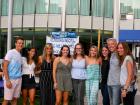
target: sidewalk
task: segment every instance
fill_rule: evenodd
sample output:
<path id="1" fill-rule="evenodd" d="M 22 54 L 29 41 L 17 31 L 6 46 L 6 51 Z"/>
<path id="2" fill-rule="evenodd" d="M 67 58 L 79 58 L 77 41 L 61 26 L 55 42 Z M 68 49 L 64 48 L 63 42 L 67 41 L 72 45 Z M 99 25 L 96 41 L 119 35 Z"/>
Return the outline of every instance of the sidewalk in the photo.
<path id="1" fill-rule="evenodd" d="M 140 70 L 139 70 L 137 75 L 137 79 L 138 87 L 137 86 L 138 90 L 135 97 L 135 105 L 140 105 Z M 102 98 L 101 91 L 99 91 L 98 98 L 98 105 L 102 105 Z M 121 105 L 122 105 L 122 104 L 121 103 Z"/>

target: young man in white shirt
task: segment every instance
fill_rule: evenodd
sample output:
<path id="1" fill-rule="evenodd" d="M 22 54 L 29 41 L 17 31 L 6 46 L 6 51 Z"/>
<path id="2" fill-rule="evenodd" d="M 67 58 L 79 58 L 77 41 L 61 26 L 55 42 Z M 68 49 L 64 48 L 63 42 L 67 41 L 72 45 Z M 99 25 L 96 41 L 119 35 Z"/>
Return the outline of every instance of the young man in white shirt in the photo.
<path id="1" fill-rule="evenodd" d="M 21 51 L 23 47 L 24 39 L 21 37 L 17 37 L 15 43 L 15 49 L 12 49 L 8 51 L 4 59 L 3 69 L 4 77 L 4 100 L 2 105 L 7 105 L 10 100 L 12 105 L 17 105 L 17 100 L 20 96 L 21 89 L 21 85 L 22 77 L 21 79 L 22 74 L 21 69 L 22 62 L 22 58 L 20 52 Z"/>

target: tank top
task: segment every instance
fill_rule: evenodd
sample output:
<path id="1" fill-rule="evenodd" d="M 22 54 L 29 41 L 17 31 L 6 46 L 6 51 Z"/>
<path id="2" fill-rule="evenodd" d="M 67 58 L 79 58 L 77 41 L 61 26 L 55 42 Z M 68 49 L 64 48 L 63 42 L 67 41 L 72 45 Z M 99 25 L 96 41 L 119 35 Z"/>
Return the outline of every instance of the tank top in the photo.
<path id="1" fill-rule="evenodd" d="M 86 79 L 86 72 L 85 68 L 86 66 L 85 59 L 77 60 L 78 59 L 73 59 L 72 64 L 72 72 L 71 70 L 72 78 L 75 79 Z"/>

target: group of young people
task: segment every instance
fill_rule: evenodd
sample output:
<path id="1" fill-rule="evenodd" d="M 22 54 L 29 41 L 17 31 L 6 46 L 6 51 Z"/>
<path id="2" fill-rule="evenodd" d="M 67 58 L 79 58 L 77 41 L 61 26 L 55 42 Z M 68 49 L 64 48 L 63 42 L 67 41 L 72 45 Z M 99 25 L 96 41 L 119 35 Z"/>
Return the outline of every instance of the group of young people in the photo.
<path id="1" fill-rule="evenodd" d="M 98 105 L 98 98 L 99 84 L 100 82 L 101 91 L 103 98 L 103 105 L 120 105 L 121 101 L 126 105 L 134 105 L 134 99 L 136 92 L 135 86 L 136 74 L 136 70 L 135 61 L 130 50 L 126 43 L 117 43 L 116 39 L 112 38 L 107 39 L 107 45 L 103 46 L 101 50 L 101 55 L 97 46 L 93 45 L 90 46 L 88 55 L 85 55 L 83 47 L 81 43 L 76 44 L 74 50 L 73 55 L 71 55 L 69 46 L 65 45 L 61 47 L 59 55 L 56 57 L 53 53 L 53 48 L 52 44 L 46 44 L 43 50 L 43 54 L 37 58 L 36 48 L 27 48 L 21 57 L 20 51 L 22 50 L 24 41 L 22 37 L 17 37 L 15 44 L 15 49 L 8 51 L 4 59 L 3 67 L 4 79 L 4 98 L 3 105 L 8 105 L 9 100 L 12 105 L 17 105 L 17 98 L 19 98 L 22 89 L 23 105 L 27 105 L 28 95 L 29 99 L 30 105 L 34 105 L 36 90 L 35 75 L 38 74 L 39 76 L 40 98 L 40 105 L 61 105 L 62 102 L 65 105 L 69 105 L 69 97 L 72 92 L 74 97 L 74 105 L 84 105 L 85 103 L 88 105 Z"/>

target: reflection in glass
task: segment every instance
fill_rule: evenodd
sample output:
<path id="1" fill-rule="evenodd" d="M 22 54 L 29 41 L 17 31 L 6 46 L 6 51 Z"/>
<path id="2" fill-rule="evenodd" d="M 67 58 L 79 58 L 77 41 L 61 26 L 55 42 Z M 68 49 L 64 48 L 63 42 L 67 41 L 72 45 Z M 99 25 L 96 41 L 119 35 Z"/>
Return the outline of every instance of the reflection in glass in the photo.
<path id="1" fill-rule="evenodd" d="M 61 4 L 60 0 L 50 0 L 50 4 L 49 13 L 52 13 L 57 14 L 61 13 Z"/>
<path id="2" fill-rule="evenodd" d="M 22 13 L 22 6 L 23 0 L 14 0 L 13 5 L 13 14 L 16 15 L 21 15 Z"/>
<path id="3" fill-rule="evenodd" d="M 113 0 L 104 0 L 105 5 L 104 3 L 105 9 L 105 17 L 108 17 L 113 18 Z"/>
<path id="4" fill-rule="evenodd" d="M 34 14 L 35 10 L 35 4 L 36 0 L 24 0 L 24 14 Z"/>
<path id="5" fill-rule="evenodd" d="M 93 15 L 96 16 L 100 16 L 98 17 L 103 16 L 103 0 L 93 0 Z"/>
<path id="6" fill-rule="evenodd" d="M 48 13 L 49 0 L 37 0 L 36 7 L 36 13 L 39 14 Z"/>
<path id="7" fill-rule="evenodd" d="M 120 3 L 120 10 L 121 14 L 126 14 L 133 13 L 133 7 L 132 9 L 133 4 L 132 0 L 121 0 Z"/>
<path id="8" fill-rule="evenodd" d="M 134 18 L 140 19 L 140 7 L 139 3 L 140 5 L 140 0 L 121 0 L 120 5 L 121 14 L 134 14 Z"/>
<path id="9" fill-rule="evenodd" d="M 2 16 L 7 16 L 8 14 L 8 0 L 4 0 L 0 1 L 2 2 L 1 6 L 2 4 L 2 9 L 1 7 L 2 11 Z"/>
<path id="10" fill-rule="evenodd" d="M 133 0 L 133 3 L 134 15 L 135 18 L 140 19 L 140 0 Z"/>
<path id="11" fill-rule="evenodd" d="M 85 15 L 89 16 L 90 14 L 90 0 L 81 0 L 80 3 L 80 15 Z"/>
<path id="12" fill-rule="evenodd" d="M 78 13 L 78 0 L 67 0 L 66 10 L 66 14 L 77 15 Z M 88 0 L 83 0 L 86 1 Z"/>

